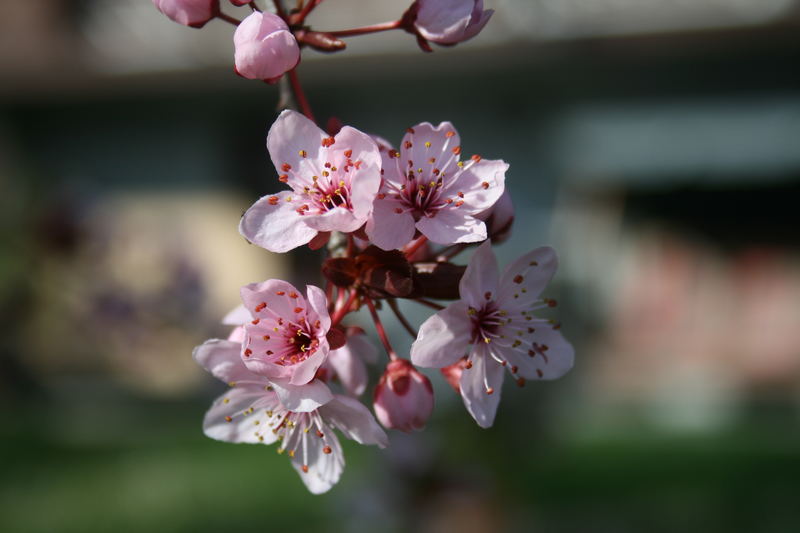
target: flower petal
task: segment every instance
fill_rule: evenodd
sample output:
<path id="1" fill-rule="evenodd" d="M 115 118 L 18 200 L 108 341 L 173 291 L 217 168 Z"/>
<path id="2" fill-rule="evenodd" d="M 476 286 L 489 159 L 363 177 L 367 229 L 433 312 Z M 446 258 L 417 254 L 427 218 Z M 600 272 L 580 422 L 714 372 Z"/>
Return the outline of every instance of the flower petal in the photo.
<path id="1" fill-rule="evenodd" d="M 464 243 L 480 242 L 487 238 L 486 224 L 464 211 L 460 211 L 458 207 L 440 209 L 434 217 L 423 216 L 416 224 L 417 229 L 430 240 L 435 243 L 445 245 Z"/>
<path id="2" fill-rule="evenodd" d="M 326 384 L 319 380 L 314 380 L 304 385 L 294 385 L 285 380 L 273 380 L 271 384 L 277 394 L 281 404 L 290 411 L 297 412 L 310 412 L 331 401 L 333 396 Z"/>
<path id="3" fill-rule="evenodd" d="M 425 174 L 431 175 L 434 168 L 438 169 L 444 175 L 449 176 L 455 173 L 458 169 L 456 165 L 459 159 L 460 149 L 460 138 L 454 126 L 449 122 L 443 122 L 434 128 L 429 122 L 424 122 L 411 127 L 404 136 L 401 145 L 401 155 L 399 159 L 402 164 L 401 168 L 422 168 Z"/>
<path id="4" fill-rule="evenodd" d="M 260 385 L 237 385 L 218 398 L 206 414 L 203 423 L 203 429 L 206 436 L 221 441 L 239 443 L 257 443 L 262 442 L 268 444 L 277 440 L 277 436 L 268 427 L 269 420 L 266 411 L 279 407 L 277 395 L 267 391 Z"/>
<path id="5" fill-rule="evenodd" d="M 537 328 L 531 339 L 543 350 L 531 359 L 537 364 L 537 371 L 532 375 L 523 377 L 531 379 L 553 380 L 561 377 L 573 367 L 574 361 L 574 349 L 561 333 L 549 325 Z"/>
<path id="6" fill-rule="evenodd" d="M 551 280 L 557 270 L 558 260 L 555 250 L 550 247 L 540 247 L 522 256 L 506 267 L 501 278 L 498 300 L 501 306 L 506 306 L 512 308 L 529 308 L 536 302 L 540 294 Z"/>
<path id="7" fill-rule="evenodd" d="M 328 362 L 332 368 L 342 385 L 349 393 L 359 397 L 366 388 L 368 379 L 366 366 L 363 359 L 354 354 L 351 348 L 353 337 L 348 339 L 346 344 L 339 349 L 330 351 L 328 355 Z"/>
<path id="8" fill-rule="evenodd" d="M 470 339 L 471 329 L 471 321 L 467 311 L 467 304 L 462 301 L 457 301 L 430 317 L 421 325 L 417 338 L 411 346 L 410 354 L 413 364 L 418 366 L 439 368 L 453 364 L 460 358 L 465 355 L 465 351 Z"/>
<path id="9" fill-rule="evenodd" d="M 496 259 L 492 250 L 490 241 L 486 241 L 479 246 L 471 258 L 466 270 L 459 283 L 459 290 L 461 298 L 470 306 L 480 310 L 487 300 L 497 299 L 497 292 L 498 270 Z"/>
<path id="10" fill-rule="evenodd" d="M 502 366 L 491 359 L 485 346 L 477 343 L 468 360 L 473 364 L 471 368 L 463 370 L 460 382 L 460 388 L 465 407 L 481 428 L 492 427 L 500 399 L 504 370 Z M 487 391 L 487 386 L 492 390 L 491 395 Z"/>
<path id="11" fill-rule="evenodd" d="M 251 380 L 257 377 L 245 367 L 241 360 L 241 344 L 226 340 L 212 339 L 196 347 L 193 352 L 193 357 L 195 361 L 215 377 L 223 382 L 228 383 L 244 380 Z"/>
<path id="12" fill-rule="evenodd" d="M 378 424 L 371 412 L 362 404 L 358 401 L 343 395 L 335 395 L 333 400 L 318 409 L 321 416 L 338 429 L 348 438 L 362 444 L 375 444 L 382 448 L 388 446 L 388 438 L 385 432 Z"/>
<path id="13" fill-rule="evenodd" d="M 407 244 L 412 240 L 415 233 L 415 222 L 413 216 L 403 208 L 401 203 L 393 199 L 375 199 L 372 215 L 367 222 L 365 230 L 373 244 L 384 250 L 398 249 Z"/>
<path id="14" fill-rule="evenodd" d="M 491 160 L 481 159 L 476 162 L 472 161 L 468 162 L 460 173 L 451 182 L 445 182 L 445 187 L 441 194 L 445 197 L 452 197 L 462 193 L 464 203 L 459 209 L 471 215 L 476 215 L 494 205 L 499 199 L 504 191 L 505 173 L 510 166 L 502 160 Z"/>
<path id="15" fill-rule="evenodd" d="M 345 464 L 344 457 L 339 441 L 333 431 L 325 431 L 326 435 L 325 441 L 314 437 L 307 437 L 305 449 L 305 453 L 295 453 L 291 461 L 293 466 L 300 476 L 303 482 L 312 494 L 322 494 L 331 489 L 339 480 L 343 472 Z M 329 446 L 331 453 L 324 453 L 325 446 Z"/>
<path id="16" fill-rule="evenodd" d="M 284 110 L 275 121 L 269 131 L 267 138 L 267 147 L 276 169 L 281 170 L 286 163 L 296 172 L 303 172 L 309 175 L 313 175 L 318 171 L 315 162 L 319 159 L 323 140 L 327 135 L 310 120 L 298 112 L 290 110 Z"/>
<path id="17" fill-rule="evenodd" d="M 327 308 L 327 298 L 323 290 L 313 285 L 307 285 L 306 288 L 307 301 L 310 308 L 316 315 L 320 322 L 320 327 L 323 332 L 327 332 L 330 329 L 331 321 Z M 315 320 L 313 317 L 309 320 Z"/>
<path id="18" fill-rule="evenodd" d="M 240 222 L 239 229 L 240 233 L 250 242 L 275 253 L 283 253 L 305 244 L 317 235 L 317 231 L 306 224 L 303 217 L 296 212 L 294 204 L 290 201 L 293 193 L 289 191 L 283 191 L 276 194 L 264 196 L 254 203 L 245 213 Z"/>
<path id="19" fill-rule="evenodd" d="M 290 382 L 294 385 L 303 385 L 313 380 L 316 373 L 319 368 L 325 361 L 329 351 L 329 343 L 324 337 L 319 340 L 319 345 L 315 352 L 309 357 L 301 362 L 293 366 L 293 371 Z"/>

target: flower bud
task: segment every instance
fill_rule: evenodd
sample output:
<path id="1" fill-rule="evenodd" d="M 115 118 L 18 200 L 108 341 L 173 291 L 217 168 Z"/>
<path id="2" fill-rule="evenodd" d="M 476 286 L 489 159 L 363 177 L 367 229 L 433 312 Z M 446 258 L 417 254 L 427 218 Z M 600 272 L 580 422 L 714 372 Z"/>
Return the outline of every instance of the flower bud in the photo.
<path id="1" fill-rule="evenodd" d="M 280 17 L 268 12 L 259 12 L 255 11 L 245 18 L 237 28 L 233 37 L 235 49 L 235 69 L 238 74 L 249 79 L 268 80 L 274 80 L 296 66 L 300 59 L 299 45 L 286 24 Z"/>
<path id="2" fill-rule="evenodd" d="M 430 41 L 446 45 L 453 45 L 471 38 L 480 32 L 493 14 L 493 10 L 483 10 L 483 0 L 417 0 L 411 9 L 417 9 L 414 26 L 420 36 Z"/>
<path id="3" fill-rule="evenodd" d="M 388 428 L 398 429 L 407 432 L 423 428 L 432 411 L 434 402 L 433 391 L 431 384 L 428 378 L 416 370 L 408 360 L 398 359 L 389 363 L 375 390 L 374 397 L 374 409 L 377 417 L 381 424 Z"/>
<path id="4" fill-rule="evenodd" d="M 219 4 L 219 0 L 153 0 L 155 7 L 170 19 L 180 24 L 196 28 L 200 28 L 219 14 L 220 10 Z"/>

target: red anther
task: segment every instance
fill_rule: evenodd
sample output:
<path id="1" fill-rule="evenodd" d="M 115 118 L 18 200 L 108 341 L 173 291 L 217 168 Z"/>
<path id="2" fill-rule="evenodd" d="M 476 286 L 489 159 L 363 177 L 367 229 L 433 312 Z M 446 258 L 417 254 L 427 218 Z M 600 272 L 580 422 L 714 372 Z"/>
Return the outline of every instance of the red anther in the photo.
<path id="1" fill-rule="evenodd" d="M 492 293 L 490 291 L 486 291 L 488 292 L 485 292 L 484 297 L 486 300 L 490 300 L 492 296 Z"/>
<path id="2" fill-rule="evenodd" d="M 459 207 L 464 204 L 464 201 L 462 200 L 458 200 L 460 201 L 455 202 L 455 207 Z"/>
<path id="3" fill-rule="evenodd" d="M 252 350 L 248 348 L 244 350 L 244 354 L 246 357 L 250 357 L 248 356 L 252 355 Z"/>
<path id="4" fill-rule="evenodd" d="M 326 446 L 323 448 L 323 452 L 326 454 L 328 454 L 332 453 L 332 450 L 330 446 Z"/>
<path id="5" fill-rule="evenodd" d="M 457 146 L 453 148 L 452 151 L 455 155 L 460 155 L 461 153 L 461 146 Z"/>
<path id="6" fill-rule="evenodd" d="M 332 146 L 335 142 L 335 138 L 333 137 L 328 137 L 323 139 L 322 138 L 321 145 L 324 147 L 328 147 Z"/>
<path id="7" fill-rule="evenodd" d="M 518 378 L 516 382 L 519 387 L 524 387 L 524 386 L 526 382 L 524 378 L 520 377 L 521 378 Z"/>
<path id="8" fill-rule="evenodd" d="M 516 374 L 518 370 L 518 367 L 516 366 L 512 366 L 511 368 L 511 372 L 512 374 Z"/>
<path id="9" fill-rule="evenodd" d="M 276 291 L 276 295 L 280 296 L 284 296 L 285 295 L 285 291 Z"/>
<path id="10" fill-rule="evenodd" d="M 388 154 L 390 158 L 398 158 L 400 155 L 398 151 L 393 149 L 389 151 Z"/>
<path id="11" fill-rule="evenodd" d="M 504 368 L 507 364 L 507 361 L 503 360 L 501 363 L 501 364 Z"/>
<path id="12" fill-rule="evenodd" d="M 396 214 L 400 214 L 403 213 L 403 209 L 398 207 L 394 209 L 394 211 Z"/>
<path id="13" fill-rule="evenodd" d="M 274 352 L 272 350 L 268 350 L 264 353 L 266 353 L 266 355 L 273 355 Z"/>
<path id="14" fill-rule="evenodd" d="M 324 435 L 320 430 L 316 430 L 316 433 L 319 438 L 323 438 L 324 436 Z"/>
<path id="15" fill-rule="evenodd" d="M 441 173 L 440 169 L 436 168 L 433 169 L 433 174 L 437 176 Z"/>
<path id="16" fill-rule="evenodd" d="M 308 473 L 309 469 L 308 465 L 302 465 L 302 470 L 304 473 Z"/>
<path id="17" fill-rule="evenodd" d="M 410 127 L 406 129 L 406 132 L 413 135 L 415 132 L 416 131 L 412 128 Z"/>
<path id="18" fill-rule="evenodd" d="M 473 365 L 473 363 L 469 360 L 467 360 L 467 361 L 464 368 L 467 369 L 471 369 Z"/>
<path id="19" fill-rule="evenodd" d="M 262 338 L 262 340 L 267 341 L 269 341 L 271 337 L 268 335 L 264 335 Z"/>
<path id="20" fill-rule="evenodd" d="M 484 190 L 488 189 L 490 185 L 488 182 L 485 181 L 481 184 Z"/>
<path id="21" fill-rule="evenodd" d="M 255 312 L 259 312 L 268 306 L 266 302 L 261 302 L 254 308 Z"/>
<path id="22" fill-rule="evenodd" d="M 283 171 L 284 172 L 288 172 L 292 168 L 290 164 L 288 163 L 283 163 L 281 167 L 281 168 Z"/>
<path id="23" fill-rule="evenodd" d="M 229 416 L 225 416 L 226 423 L 227 422 L 232 422 L 232 418 Z"/>
<path id="24" fill-rule="evenodd" d="M 457 194 L 458 197 L 460 198 L 464 198 L 464 193 L 462 191 L 458 191 Z"/>
<path id="25" fill-rule="evenodd" d="M 405 149 L 409 149 L 412 148 L 413 144 L 411 141 L 405 141 L 404 143 L 404 147 Z"/>
<path id="26" fill-rule="evenodd" d="M 352 150 L 350 149 L 344 151 L 344 156 L 349 159 L 352 155 Z"/>
<path id="27" fill-rule="evenodd" d="M 257 325 L 260 321 L 260 318 L 256 318 L 251 321 L 251 322 L 253 325 Z"/>
<path id="28" fill-rule="evenodd" d="M 532 349 L 528 351 L 528 355 L 531 357 L 535 357 L 536 356 L 536 352 Z"/>
<path id="29" fill-rule="evenodd" d="M 493 394 L 494 390 L 492 387 L 488 387 L 486 390 L 486 393 L 489 395 Z"/>
<path id="30" fill-rule="evenodd" d="M 284 174 L 283 174 L 279 176 L 279 181 L 283 183 L 288 183 L 288 175 Z"/>
<path id="31" fill-rule="evenodd" d="M 362 162 L 363 161 L 359 160 L 355 162 L 354 161 L 353 165 L 357 170 L 360 169 Z"/>
<path id="32" fill-rule="evenodd" d="M 482 158 L 480 155 L 476 154 L 475 154 L 471 156 L 471 158 L 475 163 L 480 162 Z"/>
<path id="33" fill-rule="evenodd" d="M 381 200 L 385 199 L 386 195 L 385 193 L 379 193 L 377 196 L 377 198 Z"/>
<path id="34" fill-rule="evenodd" d="M 299 307 L 295 307 L 294 309 L 294 313 L 299 313 L 303 311 L 303 308 Z"/>
<path id="35" fill-rule="evenodd" d="M 546 304 L 550 307 L 556 307 L 557 303 L 557 301 L 553 299 L 549 299 Z"/>
<path id="36" fill-rule="evenodd" d="M 327 168 L 330 169 L 332 165 L 331 164 L 330 162 L 326 162 L 324 165 L 326 169 Z"/>
<path id="37" fill-rule="evenodd" d="M 543 377 L 543 373 L 541 369 L 537 369 L 536 371 L 539 378 L 541 378 Z"/>
<path id="38" fill-rule="evenodd" d="M 278 204 L 279 200 L 280 199 L 276 196 L 270 196 L 268 199 L 268 203 L 273 206 Z"/>
<path id="39" fill-rule="evenodd" d="M 451 204 L 453 203 L 453 199 L 452 198 L 448 198 L 446 201 L 447 204 Z"/>
<path id="40" fill-rule="evenodd" d="M 299 298 L 298 297 L 299 295 L 295 292 L 293 291 L 289 293 L 289 297 L 293 299 Z"/>
<path id="41" fill-rule="evenodd" d="M 531 334 L 535 332 L 535 328 L 531 327 L 528 327 L 527 330 L 529 334 Z"/>
<path id="42" fill-rule="evenodd" d="M 524 278 L 522 275 L 518 274 L 513 278 L 513 282 L 517 284 L 519 284 L 523 282 Z"/>
<path id="43" fill-rule="evenodd" d="M 447 131 L 445 134 L 446 137 L 449 138 L 453 137 L 455 134 L 455 132 L 453 131 Z"/>

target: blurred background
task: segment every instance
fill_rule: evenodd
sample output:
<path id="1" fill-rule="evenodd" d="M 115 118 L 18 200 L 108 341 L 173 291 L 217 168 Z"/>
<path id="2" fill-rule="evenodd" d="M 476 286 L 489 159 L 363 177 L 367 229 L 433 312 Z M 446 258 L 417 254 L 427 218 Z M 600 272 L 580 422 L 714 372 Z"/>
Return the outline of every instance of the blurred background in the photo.
<path id="1" fill-rule="evenodd" d="M 238 286 L 272 277 L 319 284 L 319 254 L 304 249 L 281 257 L 248 245 L 236 230 L 240 215 L 257 197 L 280 188 L 265 151 L 265 134 L 275 115 L 279 89 L 232 74 L 232 26 L 213 20 L 202 31 L 179 26 L 159 14 L 148 0 L 3 0 L 0 35 L 0 407 L 5 421 L 0 428 L 0 527 L 4 531 L 218 531 L 224 529 L 353 531 L 780 532 L 797 530 L 800 456 L 800 2 L 793 0 L 485 0 L 497 12 L 482 35 L 467 43 L 422 55 L 411 36 L 400 32 L 350 38 L 347 51 L 329 57 L 307 50 L 299 71 L 315 112 L 398 143 L 406 126 L 450 119 L 460 131 L 465 151 L 510 162 L 508 182 L 517 211 L 515 232 L 498 250 L 501 264 L 536 246 L 551 244 L 559 251 L 562 265 L 547 295 L 560 301 L 554 312 L 577 351 L 576 368 L 562 380 L 516 388 L 508 380 L 494 429 L 482 430 L 468 417 L 459 399 L 436 373 L 437 407 L 426 431 L 409 436 L 391 431 L 392 448 L 384 452 L 344 442 L 348 465 L 341 483 L 326 495 L 313 498 L 274 447 L 222 444 L 201 435 L 203 412 L 224 387 L 193 364 L 190 349 L 207 338 L 227 334 L 219 318 L 238 303 Z M 328 0 L 308 20 L 315 29 L 342 29 L 395 19 L 407 2 Z M 412 340 L 386 316 L 401 354 Z M 402 306 L 417 326 L 428 316 L 424 307 Z"/>

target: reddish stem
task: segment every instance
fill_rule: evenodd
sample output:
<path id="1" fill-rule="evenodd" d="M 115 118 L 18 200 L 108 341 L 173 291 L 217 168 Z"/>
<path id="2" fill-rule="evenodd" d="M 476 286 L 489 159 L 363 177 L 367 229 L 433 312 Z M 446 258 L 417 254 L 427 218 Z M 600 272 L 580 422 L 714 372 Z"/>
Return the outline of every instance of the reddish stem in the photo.
<path id="1" fill-rule="evenodd" d="M 273 4 L 274 4 L 276 10 L 276 14 L 280 17 L 285 21 L 289 20 L 288 19 L 287 15 L 283 7 L 282 2 L 281 0 L 273 0 Z"/>
<path id="2" fill-rule="evenodd" d="M 446 307 L 434 302 L 421 298 L 416 298 L 413 301 L 440 311 Z"/>
<path id="3" fill-rule="evenodd" d="M 296 24 L 302 24 L 307 16 L 311 13 L 311 11 L 320 4 L 322 0 L 309 0 L 308 3 L 303 6 L 301 11 L 296 15 L 293 16 L 293 22 Z"/>
<path id="4" fill-rule="evenodd" d="M 391 361 L 397 360 L 398 358 L 390 343 L 387 335 L 378 315 L 377 311 L 373 302 L 370 298 L 366 298 L 365 301 L 368 307 L 374 322 L 377 333 Z"/>
<path id="5" fill-rule="evenodd" d="M 261 12 L 261 11 L 256 4 L 255 1 L 252 1 L 248 4 L 252 11 L 256 11 Z"/>
<path id="6" fill-rule="evenodd" d="M 391 298 L 386 300 L 388 304 L 394 313 L 398 320 L 404 327 L 408 333 L 412 336 L 412 338 L 416 339 L 418 334 L 412 326 L 401 312 L 397 303 L 395 299 Z"/>
<path id="7" fill-rule="evenodd" d="M 241 22 L 241 21 L 235 18 L 224 13 L 219 13 L 215 16 L 218 18 L 235 26 L 238 26 Z"/>
<path id="8" fill-rule="evenodd" d="M 303 90 L 296 71 L 296 67 L 289 71 L 288 74 L 289 79 L 295 99 L 303 114 L 312 121 L 316 123 L 309 103 Z"/>
<path id="9" fill-rule="evenodd" d="M 404 250 L 404 255 L 408 258 L 412 257 L 415 252 L 424 245 L 429 240 L 423 235 L 415 242 L 409 247 Z"/>
<path id="10" fill-rule="evenodd" d="M 443 249 L 437 257 L 437 261 L 448 261 L 460 253 L 464 250 L 470 245 L 467 244 L 455 244 Z"/>
<path id="11" fill-rule="evenodd" d="M 388 22 L 345 30 L 325 32 L 324 33 L 337 37 L 346 37 L 374 33 L 391 30 L 398 29 L 404 25 L 402 20 Z"/>
<path id="12" fill-rule="evenodd" d="M 338 308 L 332 320 L 331 328 L 337 326 L 341 321 L 349 312 L 358 294 L 356 290 L 352 290 L 350 293 L 348 298 L 344 304 Z"/>

